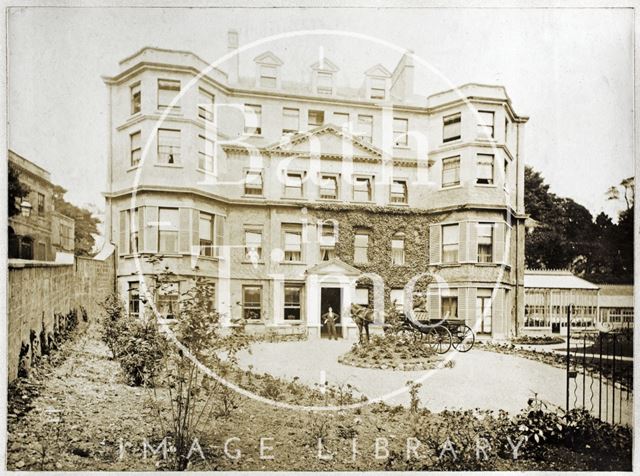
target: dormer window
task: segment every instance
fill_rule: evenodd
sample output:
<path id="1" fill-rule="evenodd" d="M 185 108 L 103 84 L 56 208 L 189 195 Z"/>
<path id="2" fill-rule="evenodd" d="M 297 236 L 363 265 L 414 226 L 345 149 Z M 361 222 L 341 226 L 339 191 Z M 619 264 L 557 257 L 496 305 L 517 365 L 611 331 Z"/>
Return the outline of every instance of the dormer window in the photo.
<path id="1" fill-rule="evenodd" d="M 279 67 L 283 64 L 281 60 L 271 52 L 266 52 L 253 59 L 256 65 L 257 86 L 262 88 L 275 89 L 280 86 L 279 75 Z"/>
<path id="2" fill-rule="evenodd" d="M 333 95 L 333 74 L 328 72 L 317 72 L 317 93 L 323 95 Z"/>
<path id="3" fill-rule="evenodd" d="M 386 96 L 386 80 L 382 78 L 371 78 L 370 99 L 379 99 L 383 100 Z"/>
<path id="4" fill-rule="evenodd" d="M 267 88 L 277 88 L 277 70 L 275 66 L 269 65 L 261 65 L 260 72 L 261 70 L 260 77 L 260 86 Z"/>

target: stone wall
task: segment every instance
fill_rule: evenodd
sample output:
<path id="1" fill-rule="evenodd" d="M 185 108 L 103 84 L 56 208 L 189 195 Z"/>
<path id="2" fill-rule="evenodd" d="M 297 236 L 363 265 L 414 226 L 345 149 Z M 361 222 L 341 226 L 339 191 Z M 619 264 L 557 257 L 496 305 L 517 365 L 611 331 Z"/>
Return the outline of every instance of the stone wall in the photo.
<path id="1" fill-rule="evenodd" d="M 34 335 L 39 337 L 44 329 L 45 335 L 53 331 L 56 314 L 68 314 L 71 310 L 76 309 L 81 320 L 80 306 L 87 311 L 89 322 L 97 320 L 100 314 L 99 303 L 114 291 L 114 254 L 103 260 L 76 257 L 74 264 L 64 264 L 19 260 L 9 260 L 8 343 L 8 378 L 10 382 L 17 377 L 21 349 L 24 343 L 29 345 L 29 361 L 34 357 L 33 352 L 39 353 L 39 346 L 30 345 Z"/>

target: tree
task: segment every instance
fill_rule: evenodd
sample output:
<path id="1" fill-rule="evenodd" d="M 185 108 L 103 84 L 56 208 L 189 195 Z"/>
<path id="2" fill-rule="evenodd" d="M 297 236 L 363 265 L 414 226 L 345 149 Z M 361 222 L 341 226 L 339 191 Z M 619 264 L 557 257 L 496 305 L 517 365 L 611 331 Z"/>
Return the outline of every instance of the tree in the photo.
<path id="1" fill-rule="evenodd" d="M 11 217 L 21 213 L 20 202 L 22 198 L 27 196 L 30 191 L 26 185 L 20 181 L 20 172 L 17 166 L 16 166 L 10 162 L 8 164 L 8 216 Z"/>
<path id="2" fill-rule="evenodd" d="M 58 185 L 54 185 L 54 189 L 53 198 L 56 211 L 75 220 L 75 255 L 80 256 L 89 256 L 95 243 L 94 234 L 98 234 L 97 226 L 99 219 L 93 216 L 91 211 L 84 208 L 81 208 L 68 202 L 63 198 L 67 190 Z"/>

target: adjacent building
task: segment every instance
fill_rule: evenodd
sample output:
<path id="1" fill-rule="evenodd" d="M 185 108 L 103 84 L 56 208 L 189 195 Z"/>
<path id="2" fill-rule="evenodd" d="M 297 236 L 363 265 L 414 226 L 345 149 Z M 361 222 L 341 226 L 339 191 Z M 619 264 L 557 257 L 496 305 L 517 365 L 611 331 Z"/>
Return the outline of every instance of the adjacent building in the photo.
<path id="1" fill-rule="evenodd" d="M 58 253 L 74 254 L 74 233 L 75 221 L 71 218 L 61 214 L 55 210 L 53 195 L 54 185 L 51 181 L 49 172 L 14 152 L 9 149 L 8 154 L 8 160 L 19 172 L 19 178 L 29 191 L 28 195 L 19 199 L 24 212 L 9 218 L 9 258 L 46 261 L 55 261 Z"/>
<path id="2" fill-rule="evenodd" d="M 224 73 L 191 52 L 144 48 L 120 62 L 117 74 L 103 78 L 109 90 L 107 234 L 118 250 L 118 286 L 132 313 L 141 313 L 148 296 L 162 315 L 173 315 L 181 295 L 199 277 L 208 279 L 217 289 L 213 304 L 229 324 L 242 317 L 251 331 L 302 332 L 314 337 L 323 335 L 321 317 L 330 307 L 339 314 L 340 331 L 344 337 L 355 333 L 350 314 L 350 303 L 371 304 L 377 311 L 377 323 L 385 319 L 381 311 L 392 303 L 407 307 L 411 298 L 422 296 L 432 318 L 463 318 L 479 332 L 499 338 L 513 336 L 524 323 L 524 192 L 523 129 L 528 118 L 517 114 L 503 86 L 470 84 L 424 97 L 414 95 L 414 66 L 411 53 L 404 54 L 393 72 L 378 64 L 364 72 L 360 89 L 343 88 L 337 79 L 340 67 L 326 58 L 308 65 L 308 82 L 292 83 L 280 73 L 285 60 L 268 51 L 254 57 L 255 74 L 246 79 L 239 74 L 237 56 Z M 238 47 L 236 32 L 229 32 L 229 51 Z"/>

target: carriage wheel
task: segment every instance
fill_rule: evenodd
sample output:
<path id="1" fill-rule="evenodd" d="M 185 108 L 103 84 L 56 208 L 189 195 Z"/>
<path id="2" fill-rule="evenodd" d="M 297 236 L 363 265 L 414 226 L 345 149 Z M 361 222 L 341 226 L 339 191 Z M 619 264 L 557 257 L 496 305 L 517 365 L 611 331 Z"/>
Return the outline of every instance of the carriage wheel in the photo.
<path id="1" fill-rule="evenodd" d="M 439 354 L 443 354 L 449 351 L 451 347 L 451 333 L 445 327 L 439 326 L 428 330 L 423 336 L 424 344 Z"/>
<path id="2" fill-rule="evenodd" d="M 467 352 L 474 346 L 475 336 L 471 328 L 465 325 L 459 325 L 456 329 L 454 335 L 453 343 L 453 347 L 459 352 Z"/>

